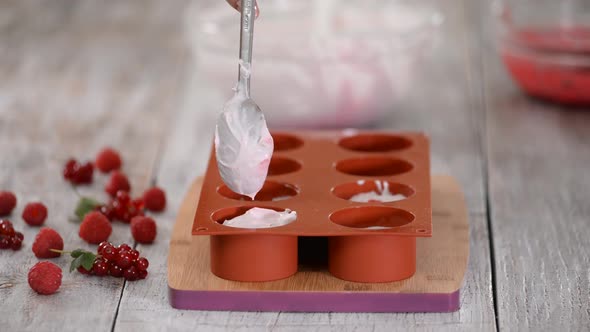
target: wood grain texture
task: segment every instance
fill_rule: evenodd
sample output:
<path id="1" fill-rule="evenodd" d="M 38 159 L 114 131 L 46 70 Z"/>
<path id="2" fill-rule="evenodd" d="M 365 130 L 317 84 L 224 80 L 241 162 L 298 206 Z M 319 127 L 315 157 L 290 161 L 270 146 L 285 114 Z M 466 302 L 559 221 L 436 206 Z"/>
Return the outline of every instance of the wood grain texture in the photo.
<path id="1" fill-rule="evenodd" d="M 24 248 L 17 252 L 0 250 L 0 329 L 18 331 L 31 330 L 58 331 L 88 328 L 99 331 L 111 331 L 123 285 L 122 279 L 108 278 L 88 278 L 76 273 L 69 274 L 65 268 L 61 290 L 53 296 L 38 296 L 27 285 L 27 270 L 38 261 L 31 252 L 31 246 L 38 229 L 26 226 L 19 215 L 27 201 L 40 200 L 47 204 L 50 213 L 46 224 L 60 232 L 68 249 L 79 247 L 96 250 L 78 237 L 78 225 L 67 220 L 71 217 L 78 197 L 61 177 L 61 169 L 68 156 L 91 159 L 102 146 L 111 145 L 120 149 L 124 157 L 124 170 L 129 173 L 136 193 L 140 192 L 149 184 L 160 141 L 167 127 L 170 104 L 178 77 L 169 55 L 175 55 L 178 35 L 169 31 L 167 8 L 156 1 L 146 8 L 133 5 L 131 1 L 118 1 L 107 6 L 99 6 L 93 1 L 14 1 L 2 3 L 0 11 L 0 42 L 3 46 L 0 59 L 0 188 L 13 190 L 19 198 L 18 208 L 10 218 L 25 235 Z M 128 225 L 115 223 L 111 241 L 132 243 Z M 79 189 L 81 193 L 107 199 L 101 191 L 107 177 L 95 176 L 95 185 Z M 52 260 L 67 269 L 69 259 L 62 257 Z"/>
<path id="2" fill-rule="evenodd" d="M 366 283 L 347 282 L 332 276 L 325 268 L 319 271 L 310 269 L 299 272 L 289 278 L 267 282 L 236 282 L 218 278 L 210 272 L 209 236 L 194 236 L 190 233 L 202 182 L 201 178 L 195 181 L 179 210 L 171 240 L 168 264 L 168 283 L 170 287 L 179 290 L 226 291 L 346 292 L 355 291 L 378 293 L 434 293 L 450 294 L 461 288 L 466 268 L 468 253 L 468 222 L 461 190 L 453 178 L 445 176 L 434 176 L 432 182 L 433 236 L 437 238 L 418 238 L 416 246 L 416 272 L 411 278 L 396 282 L 370 284 Z"/>
<path id="3" fill-rule="evenodd" d="M 499 327 L 503 330 L 550 330 L 581 331 L 590 329 L 590 228 L 590 174 L 587 169 L 590 164 L 590 108 L 574 110 L 533 100 L 523 95 L 511 81 L 492 48 L 487 44 L 489 52 L 484 59 L 486 100 L 487 138 L 491 214 L 494 238 Z"/>
<path id="4" fill-rule="evenodd" d="M 171 309 L 167 302 L 166 269 L 167 246 L 176 209 L 191 180 L 203 172 L 211 141 L 216 110 L 222 102 L 199 76 L 197 65 L 184 62 L 185 41 L 193 39 L 180 31 L 186 23 L 183 19 L 189 1 L 119 1 L 107 4 L 94 0 L 13 0 L 0 3 L 0 58 L 0 151 L 4 157 L 0 159 L 0 187 L 15 189 L 23 201 L 38 198 L 49 203 L 50 221 L 74 247 L 80 244 L 75 229 L 66 222 L 76 197 L 58 177 L 63 159 L 71 155 L 90 158 L 99 147 L 107 143 L 122 149 L 126 159 L 126 171 L 133 175 L 132 183 L 139 189 L 150 179 L 167 189 L 170 204 L 166 212 L 157 217 L 159 233 L 155 245 L 138 247 L 151 260 L 150 275 L 143 283 L 126 283 L 114 328 L 125 331 L 198 330 L 209 331 L 232 330 L 358 330 L 495 330 L 488 239 L 478 124 L 481 109 L 477 95 L 481 78 L 471 71 L 477 56 L 469 52 L 473 22 L 466 22 L 463 9 L 468 0 L 445 0 L 435 2 L 447 17 L 439 46 L 423 66 L 415 89 L 406 101 L 398 105 L 378 127 L 402 130 L 423 130 L 432 137 L 432 172 L 451 174 L 458 178 L 466 191 L 471 223 L 471 252 L 462 298 L 462 310 L 452 314 L 321 314 L 210 312 L 188 312 Z M 25 228 L 25 249 L 14 256 L 0 251 L 0 322 L 14 330 L 77 330 L 89 324 L 96 330 L 109 330 L 116 313 L 121 284 L 115 280 L 101 281 L 92 278 L 89 287 L 73 276 L 65 276 L 63 289 L 57 297 L 40 297 L 33 295 L 23 281 L 28 266 L 36 262 L 28 251 L 36 230 Z M 120 227 L 116 241 L 130 240 L 125 227 Z M 88 299 L 80 297 L 81 291 L 88 291 Z M 56 322 L 45 323 L 49 316 Z M 174 112 L 180 103 L 181 112 Z"/>

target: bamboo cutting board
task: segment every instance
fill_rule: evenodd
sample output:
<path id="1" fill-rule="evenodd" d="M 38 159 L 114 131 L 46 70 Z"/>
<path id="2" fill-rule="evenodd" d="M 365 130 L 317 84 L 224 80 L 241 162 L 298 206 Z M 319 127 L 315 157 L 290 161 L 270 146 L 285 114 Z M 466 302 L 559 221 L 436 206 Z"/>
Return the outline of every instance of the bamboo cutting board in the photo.
<path id="1" fill-rule="evenodd" d="M 301 266 L 297 274 L 285 279 L 267 282 L 239 282 L 222 279 L 210 273 L 209 256 L 209 238 L 205 236 L 191 236 L 191 228 L 202 182 L 201 178 L 195 180 L 181 205 L 172 235 L 168 260 L 168 277 L 169 299 L 172 306 L 178 309 L 255 311 L 356 312 L 445 312 L 457 310 L 460 306 L 460 289 L 466 270 L 469 248 L 469 229 L 465 203 L 460 187 L 453 178 L 446 176 L 432 176 L 433 238 L 417 238 L 417 266 L 415 275 L 405 280 L 387 283 L 359 283 L 344 281 L 332 276 L 324 266 Z"/>

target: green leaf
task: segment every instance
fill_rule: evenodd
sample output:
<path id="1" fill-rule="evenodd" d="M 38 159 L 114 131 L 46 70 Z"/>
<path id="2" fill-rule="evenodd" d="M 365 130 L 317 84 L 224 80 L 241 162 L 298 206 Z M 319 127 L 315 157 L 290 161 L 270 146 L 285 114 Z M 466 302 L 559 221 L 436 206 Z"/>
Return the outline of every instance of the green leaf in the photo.
<path id="1" fill-rule="evenodd" d="M 90 271 L 92 267 L 97 256 L 94 253 L 82 250 L 83 249 L 76 249 L 71 254 L 72 258 L 75 254 L 77 257 L 70 263 L 70 273 L 76 269 L 80 266 L 89 271 Z"/>
<path id="2" fill-rule="evenodd" d="M 94 210 L 99 206 L 102 205 L 100 202 L 91 198 L 85 197 L 81 197 L 75 209 L 75 215 L 78 217 L 79 221 L 82 221 L 85 215 L 90 212 Z"/>
<path id="3" fill-rule="evenodd" d="M 70 254 L 70 256 L 74 258 L 77 258 L 87 251 L 83 250 L 84 249 L 77 249 L 73 251 Z"/>
<path id="4" fill-rule="evenodd" d="M 70 273 L 76 269 L 81 265 L 81 256 L 80 256 L 71 261 L 70 268 Z"/>
<path id="5" fill-rule="evenodd" d="M 76 259 L 81 259 L 81 264 L 84 268 L 85 269 L 89 271 L 91 270 L 93 265 L 96 258 L 96 255 L 92 253 L 88 252 L 86 252 Z"/>

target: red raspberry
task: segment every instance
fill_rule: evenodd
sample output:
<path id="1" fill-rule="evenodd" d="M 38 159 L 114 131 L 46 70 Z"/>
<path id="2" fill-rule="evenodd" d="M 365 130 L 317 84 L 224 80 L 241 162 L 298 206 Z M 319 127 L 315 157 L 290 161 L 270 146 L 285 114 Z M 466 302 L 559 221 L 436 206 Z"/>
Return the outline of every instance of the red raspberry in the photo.
<path id="1" fill-rule="evenodd" d="M 119 169 L 121 167 L 122 163 L 120 155 L 117 151 L 109 147 L 108 147 L 101 150 L 98 154 L 95 161 L 95 165 L 100 171 L 104 173 L 108 173 L 111 171 Z"/>
<path id="2" fill-rule="evenodd" d="M 131 188 L 129 181 L 126 175 L 119 171 L 114 171 L 108 181 L 105 187 L 105 191 L 114 198 L 119 190 L 129 192 Z"/>
<path id="3" fill-rule="evenodd" d="M 31 288 L 40 294 L 47 295 L 55 293 L 60 287 L 62 279 L 62 270 L 56 265 L 47 261 L 36 263 L 29 271 L 28 276 L 28 282 Z"/>
<path id="4" fill-rule="evenodd" d="M 0 191 L 0 216 L 5 216 L 11 214 L 12 210 L 16 207 L 17 201 L 16 197 L 12 192 L 4 191 Z"/>
<path id="5" fill-rule="evenodd" d="M 26 223 L 32 226 L 39 226 L 43 224 L 47 217 L 47 209 L 44 204 L 38 202 L 34 202 L 26 205 L 22 213 L 22 217 Z"/>
<path id="6" fill-rule="evenodd" d="M 152 243 L 155 238 L 157 233 L 155 221 L 152 218 L 143 216 L 136 216 L 131 221 L 131 232 L 136 242 L 143 243 Z"/>
<path id="7" fill-rule="evenodd" d="M 112 231 L 112 227 L 111 224 L 107 218 L 101 213 L 97 211 L 94 211 L 87 214 L 84 218 L 80 226 L 79 231 L 79 236 L 87 242 L 93 244 L 98 244 L 103 241 L 107 241 Z"/>
<path id="8" fill-rule="evenodd" d="M 156 212 L 159 212 L 164 210 L 166 206 L 166 199 L 165 192 L 161 189 L 157 187 L 153 187 L 144 192 L 143 197 L 144 204 L 146 209 Z"/>
<path id="9" fill-rule="evenodd" d="M 51 251 L 50 249 L 63 250 L 64 244 L 62 237 L 54 229 L 47 227 L 43 227 L 37 235 L 32 246 L 32 250 L 36 257 L 41 258 L 53 258 L 58 257 L 62 254 Z"/>

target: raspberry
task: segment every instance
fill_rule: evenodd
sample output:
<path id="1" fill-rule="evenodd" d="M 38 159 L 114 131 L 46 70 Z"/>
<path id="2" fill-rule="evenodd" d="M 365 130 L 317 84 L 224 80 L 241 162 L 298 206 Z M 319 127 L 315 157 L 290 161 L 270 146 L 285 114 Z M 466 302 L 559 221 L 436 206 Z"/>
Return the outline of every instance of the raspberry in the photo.
<path id="1" fill-rule="evenodd" d="M 0 216 L 5 216 L 11 214 L 12 210 L 16 207 L 17 201 L 16 197 L 12 192 L 4 191 L 0 191 Z"/>
<path id="2" fill-rule="evenodd" d="M 43 224 L 47 217 L 47 209 L 44 204 L 38 202 L 34 202 L 26 205 L 22 213 L 22 217 L 26 223 L 32 226 L 39 226 Z"/>
<path id="3" fill-rule="evenodd" d="M 131 232 L 136 242 L 143 243 L 152 243 L 154 240 L 157 234 L 155 221 L 151 217 L 138 216 L 131 219 Z"/>
<path id="4" fill-rule="evenodd" d="M 79 236 L 87 242 L 93 244 L 98 244 L 103 241 L 106 241 L 112 232 L 112 228 L 111 224 L 107 218 L 101 213 L 97 211 L 94 211 L 87 214 L 84 218 L 80 226 L 79 231 Z"/>
<path id="5" fill-rule="evenodd" d="M 55 293 L 60 287 L 62 279 L 62 270 L 56 265 L 50 262 L 44 261 L 36 264 L 29 270 L 28 277 L 28 282 L 31 288 L 40 294 L 47 295 Z"/>
<path id="6" fill-rule="evenodd" d="M 166 199 L 165 192 L 161 189 L 157 187 L 153 187 L 144 192 L 143 196 L 143 200 L 145 204 L 145 208 L 152 211 L 157 212 L 163 211 L 166 206 Z"/>
<path id="7" fill-rule="evenodd" d="M 116 170 L 120 168 L 122 164 L 121 157 L 117 151 L 109 147 L 108 147 L 101 150 L 97 155 L 95 162 L 96 167 L 103 173 L 108 173 L 111 171 Z"/>
<path id="8" fill-rule="evenodd" d="M 63 250 L 64 246 L 63 240 L 59 233 L 49 227 L 45 227 L 40 230 L 35 239 L 32 248 L 32 250 L 36 257 L 41 258 L 53 258 L 58 257 L 62 254 L 49 250 L 52 249 L 59 250 Z"/>
<path id="9" fill-rule="evenodd" d="M 122 191 L 129 192 L 131 189 L 131 187 L 127 177 L 125 174 L 119 171 L 114 171 L 108 181 L 105 187 L 105 190 L 110 196 L 115 197 L 118 191 Z"/>

